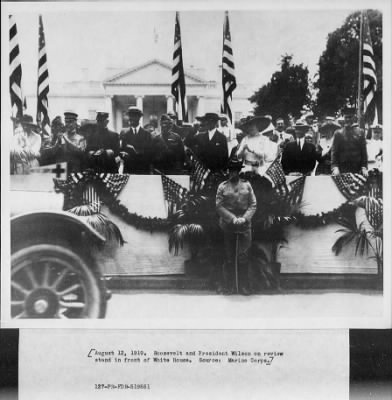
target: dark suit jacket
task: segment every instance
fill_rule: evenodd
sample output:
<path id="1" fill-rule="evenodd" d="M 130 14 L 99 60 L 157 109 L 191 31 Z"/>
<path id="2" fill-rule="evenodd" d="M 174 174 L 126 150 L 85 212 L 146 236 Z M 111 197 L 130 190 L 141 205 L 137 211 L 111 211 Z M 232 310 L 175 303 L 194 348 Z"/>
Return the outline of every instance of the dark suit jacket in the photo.
<path id="1" fill-rule="evenodd" d="M 194 137 L 194 142 L 193 149 L 196 155 L 204 165 L 208 168 L 213 172 L 221 170 L 227 167 L 228 158 L 228 154 L 227 139 L 222 133 L 217 130 L 216 129 L 214 135 L 210 141 L 209 138 L 208 132 L 200 133 Z"/>
<path id="2" fill-rule="evenodd" d="M 86 150 L 87 152 L 92 151 L 96 151 L 102 149 L 109 150 L 109 149 L 113 151 L 115 157 L 118 156 L 120 147 L 119 137 L 118 133 L 105 129 L 99 132 L 98 127 L 92 132 L 92 134 L 87 137 L 87 145 Z"/>
<path id="3" fill-rule="evenodd" d="M 124 173 L 136 173 L 147 174 L 151 172 L 153 157 L 153 140 L 150 132 L 140 127 L 136 136 L 131 128 L 129 128 L 121 132 L 120 137 L 120 151 L 128 153 L 129 157 L 124 162 Z M 136 153 L 129 148 L 128 145 L 134 146 Z"/>
<path id="4" fill-rule="evenodd" d="M 315 167 L 316 161 L 320 159 L 321 155 L 320 153 L 316 151 L 316 148 L 314 144 L 305 141 L 301 150 L 298 145 L 296 140 L 292 142 L 288 142 L 285 147 L 282 154 L 282 161 L 281 161 L 284 172 L 287 174 L 294 172 L 299 172 L 305 175 L 310 173 Z"/>

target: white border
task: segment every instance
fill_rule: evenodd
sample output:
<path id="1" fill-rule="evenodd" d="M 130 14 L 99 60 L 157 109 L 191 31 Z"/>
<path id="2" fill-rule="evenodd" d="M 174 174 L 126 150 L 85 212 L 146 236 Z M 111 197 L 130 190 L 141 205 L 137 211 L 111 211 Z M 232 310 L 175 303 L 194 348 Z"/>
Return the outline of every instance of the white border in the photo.
<path id="1" fill-rule="evenodd" d="M 9 186 L 9 163 L 7 133 L 9 117 L 8 66 L 8 14 L 22 12 L 57 12 L 61 11 L 90 12 L 93 7 L 95 12 L 119 10 L 120 12 L 141 10 L 148 11 L 173 10 L 272 10 L 291 9 L 295 10 L 308 9 L 318 10 L 341 9 L 351 11 L 363 8 L 380 9 L 383 13 L 383 69 L 384 73 L 383 82 L 384 96 L 383 100 L 384 118 L 384 138 L 385 148 L 391 150 L 391 117 L 388 111 L 391 110 L 391 3 L 387 0 L 347 0 L 295 1 L 284 0 L 266 1 L 236 1 L 211 0 L 207 1 L 158 1 L 98 2 L 49 2 L 13 3 L 1 2 L 2 20 L 2 63 L 1 70 L 2 92 L 1 96 L 2 106 L 1 110 L 2 150 L 2 191 L 1 195 L 2 229 L 2 244 L 1 263 L 2 267 L 1 286 L 1 313 L 2 317 L 1 326 L 5 328 L 91 328 L 172 329 L 215 329 L 219 328 L 230 329 L 248 329 L 274 329 L 291 328 L 300 329 L 309 328 L 313 329 L 330 328 L 390 328 L 392 316 L 391 307 L 391 247 L 387 245 L 391 237 L 391 193 L 390 176 L 391 168 L 390 151 L 385 153 L 384 162 L 384 202 L 386 206 L 384 210 L 384 236 L 384 278 L 383 315 L 379 318 L 346 318 L 268 319 L 234 319 L 229 316 L 223 318 L 212 314 L 203 319 L 188 319 L 181 316 L 176 319 L 152 319 L 147 318 L 135 320 L 131 318 L 122 320 L 74 320 L 70 321 L 54 320 L 10 320 L 9 301 L 10 292 L 9 255 L 9 226 L 8 222 L 9 208 L 7 197 Z M 159 307 L 159 295 L 156 302 L 150 307 Z"/>

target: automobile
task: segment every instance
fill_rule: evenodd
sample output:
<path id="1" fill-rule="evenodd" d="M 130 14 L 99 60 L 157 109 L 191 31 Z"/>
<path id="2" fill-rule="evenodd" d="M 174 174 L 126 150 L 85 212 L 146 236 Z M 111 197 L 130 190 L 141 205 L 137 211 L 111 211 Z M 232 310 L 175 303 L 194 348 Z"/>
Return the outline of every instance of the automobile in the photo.
<path id="1" fill-rule="evenodd" d="M 71 213 L 62 211 L 64 196 L 54 190 L 52 167 L 48 165 L 34 173 L 26 175 L 11 175 L 10 184 L 10 195 L 11 217 L 10 227 L 11 251 L 11 318 L 104 318 L 110 293 L 106 287 L 102 271 L 100 252 L 105 246 L 106 239 L 93 228 L 81 219 Z"/>

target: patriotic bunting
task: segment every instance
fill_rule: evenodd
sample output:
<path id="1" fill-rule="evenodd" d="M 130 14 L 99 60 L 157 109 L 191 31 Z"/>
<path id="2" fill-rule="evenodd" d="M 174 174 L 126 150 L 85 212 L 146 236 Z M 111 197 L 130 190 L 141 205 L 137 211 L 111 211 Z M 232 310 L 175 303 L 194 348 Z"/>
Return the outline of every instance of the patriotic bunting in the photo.
<path id="1" fill-rule="evenodd" d="M 337 187 L 344 197 L 351 201 L 360 196 L 365 187 L 366 182 L 366 178 L 359 174 L 344 173 L 337 175 L 332 175 L 332 178 Z"/>

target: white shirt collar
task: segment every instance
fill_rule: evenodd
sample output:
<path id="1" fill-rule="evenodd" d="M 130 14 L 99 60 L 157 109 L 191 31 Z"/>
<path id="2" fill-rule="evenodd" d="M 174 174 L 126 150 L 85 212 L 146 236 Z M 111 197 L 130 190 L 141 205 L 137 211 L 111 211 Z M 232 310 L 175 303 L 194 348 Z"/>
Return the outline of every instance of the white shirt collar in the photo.
<path id="1" fill-rule="evenodd" d="M 209 130 L 208 132 L 209 140 L 212 140 L 213 135 L 214 136 L 216 129 L 212 129 L 214 130 Z"/>
<path id="2" fill-rule="evenodd" d="M 305 141 L 305 137 L 301 137 L 303 138 L 298 138 L 297 140 L 297 144 L 299 139 L 299 142 L 301 150 L 303 149 L 303 146 Z"/>
<path id="3" fill-rule="evenodd" d="M 139 125 L 136 127 L 131 127 L 132 131 L 133 132 L 137 134 L 139 131 L 141 126 Z"/>

